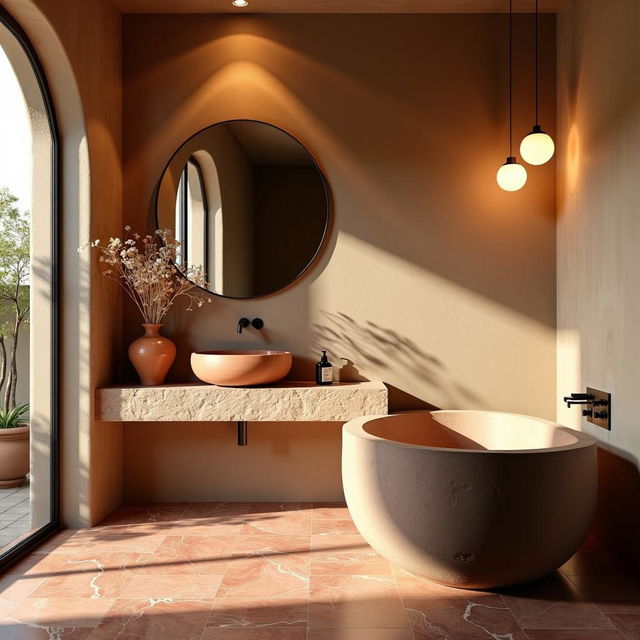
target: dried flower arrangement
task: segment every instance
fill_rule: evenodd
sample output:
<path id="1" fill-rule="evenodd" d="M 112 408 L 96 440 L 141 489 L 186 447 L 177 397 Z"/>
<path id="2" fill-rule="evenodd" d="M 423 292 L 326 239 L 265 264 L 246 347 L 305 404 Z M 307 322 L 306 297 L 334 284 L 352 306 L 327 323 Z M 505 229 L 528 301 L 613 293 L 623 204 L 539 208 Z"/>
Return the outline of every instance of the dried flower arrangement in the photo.
<path id="1" fill-rule="evenodd" d="M 103 274 L 118 284 L 134 302 L 142 315 L 145 324 L 159 324 L 179 296 L 186 296 L 189 300 L 188 311 L 211 301 L 210 297 L 194 292 L 195 287 L 205 287 L 205 275 L 201 266 L 183 265 L 180 261 L 180 244 L 169 229 L 157 229 L 154 235 L 142 235 L 138 233 L 131 233 L 131 227 L 126 225 L 124 239 L 110 237 L 108 244 L 102 245 L 99 239 L 85 245 L 98 249 L 101 253 L 99 260 L 106 265 Z"/>

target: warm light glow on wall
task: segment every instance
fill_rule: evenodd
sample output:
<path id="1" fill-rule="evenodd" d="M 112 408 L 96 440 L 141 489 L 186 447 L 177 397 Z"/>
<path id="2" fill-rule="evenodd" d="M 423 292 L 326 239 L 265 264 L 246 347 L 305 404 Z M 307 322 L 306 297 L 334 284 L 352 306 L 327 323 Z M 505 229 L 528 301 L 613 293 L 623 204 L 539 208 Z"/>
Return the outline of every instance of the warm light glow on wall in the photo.
<path id="1" fill-rule="evenodd" d="M 579 179 L 580 159 L 580 139 L 577 125 L 574 123 L 570 129 L 567 144 L 566 166 L 567 174 L 567 186 L 570 193 L 574 193 Z"/>
<path id="2" fill-rule="evenodd" d="M 244 7 L 248 6 L 248 1 L 246 0 L 233 0 L 232 5 L 236 7 Z"/>

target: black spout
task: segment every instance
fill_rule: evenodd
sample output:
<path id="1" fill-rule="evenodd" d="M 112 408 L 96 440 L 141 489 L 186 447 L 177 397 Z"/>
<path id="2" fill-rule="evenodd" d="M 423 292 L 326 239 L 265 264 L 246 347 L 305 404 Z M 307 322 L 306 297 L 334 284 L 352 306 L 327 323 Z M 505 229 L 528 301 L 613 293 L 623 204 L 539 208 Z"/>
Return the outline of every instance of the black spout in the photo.
<path id="1" fill-rule="evenodd" d="M 238 322 L 237 327 L 237 334 L 241 334 L 244 328 L 246 328 L 250 325 L 250 321 L 246 318 L 242 317 Z"/>

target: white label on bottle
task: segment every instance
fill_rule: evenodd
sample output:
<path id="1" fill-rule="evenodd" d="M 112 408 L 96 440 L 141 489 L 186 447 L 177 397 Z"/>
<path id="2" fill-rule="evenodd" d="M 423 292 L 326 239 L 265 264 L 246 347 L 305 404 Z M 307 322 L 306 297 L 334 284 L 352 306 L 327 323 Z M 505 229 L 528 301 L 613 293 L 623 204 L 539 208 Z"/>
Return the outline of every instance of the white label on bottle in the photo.
<path id="1" fill-rule="evenodd" d="M 328 382 L 332 381 L 332 367 L 326 367 L 321 369 L 321 378 L 322 382 Z"/>

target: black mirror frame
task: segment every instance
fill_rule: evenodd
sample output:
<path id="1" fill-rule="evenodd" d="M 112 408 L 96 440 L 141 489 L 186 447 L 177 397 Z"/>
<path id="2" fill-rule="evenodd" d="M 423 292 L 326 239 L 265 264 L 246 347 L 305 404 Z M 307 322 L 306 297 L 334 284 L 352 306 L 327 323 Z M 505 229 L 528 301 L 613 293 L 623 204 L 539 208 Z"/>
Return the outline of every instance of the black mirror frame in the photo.
<path id="1" fill-rule="evenodd" d="M 296 137 L 281 127 L 265 121 L 246 118 L 240 118 L 221 121 L 204 127 L 185 139 L 171 156 L 163 168 L 153 193 L 151 207 L 156 227 L 159 228 L 158 209 L 158 197 L 162 181 L 170 165 L 182 147 L 194 138 L 212 127 L 241 122 L 250 122 L 269 126 L 285 134 L 303 147 L 311 159 L 321 178 L 325 200 L 325 219 L 321 238 L 313 255 L 301 270 L 281 287 L 274 291 L 255 296 L 247 297 L 230 296 L 217 293 L 203 287 L 198 286 L 202 291 L 217 297 L 235 300 L 255 300 L 269 297 L 277 294 L 291 287 L 307 273 L 317 261 L 327 243 L 329 234 L 331 213 L 329 187 L 326 177 L 313 153 Z"/>

